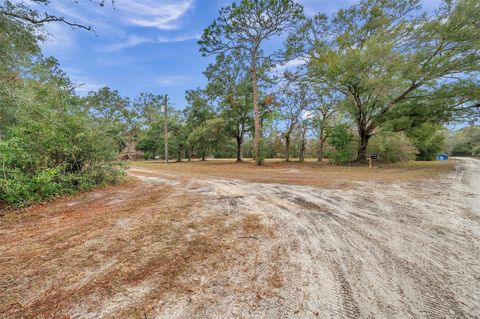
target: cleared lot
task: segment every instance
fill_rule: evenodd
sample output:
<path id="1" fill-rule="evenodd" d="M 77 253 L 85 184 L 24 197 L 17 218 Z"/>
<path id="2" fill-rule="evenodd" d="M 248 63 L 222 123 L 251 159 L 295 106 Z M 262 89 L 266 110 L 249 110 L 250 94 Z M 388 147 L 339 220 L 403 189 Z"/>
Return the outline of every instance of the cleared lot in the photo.
<path id="1" fill-rule="evenodd" d="M 102 318 L 203 318 L 208 317 L 273 318 L 404 317 L 447 318 L 476 317 L 480 315 L 480 222 L 479 199 L 480 161 L 463 159 L 453 167 L 451 163 L 420 163 L 372 169 L 358 167 L 338 168 L 314 163 L 296 164 L 270 163 L 266 168 L 254 168 L 250 162 L 238 165 L 226 162 L 162 164 L 158 163 L 134 163 L 129 173 L 133 178 L 129 184 L 105 189 L 29 209 L 21 214 L 10 213 L 0 218 L 1 316 L 5 318 L 41 317 Z"/>
<path id="2" fill-rule="evenodd" d="M 206 176 L 211 178 L 216 177 L 224 179 L 238 179 L 251 182 L 317 186 L 324 188 L 352 188 L 356 182 L 397 182 L 421 180 L 437 176 L 440 174 L 449 172 L 453 166 L 453 162 L 413 162 L 398 164 L 379 164 L 375 163 L 372 170 L 365 166 L 354 165 L 348 166 L 334 166 L 312 160 L 303 163 L 295 162 L 286 163 L 280 160 L 267 160 L 267 165 L 259 167 L 251 160 L 236 164 L 233 160 L 217 160 L 213 161 L 177 162 L 167 164 L 163 162 L 149 161 L 131 163 L 132 167 L 137 169 L 146 168 L 145 174 L 152 170 L 161 171 L 171 177 L 175 176 L 204 178 Z"/>

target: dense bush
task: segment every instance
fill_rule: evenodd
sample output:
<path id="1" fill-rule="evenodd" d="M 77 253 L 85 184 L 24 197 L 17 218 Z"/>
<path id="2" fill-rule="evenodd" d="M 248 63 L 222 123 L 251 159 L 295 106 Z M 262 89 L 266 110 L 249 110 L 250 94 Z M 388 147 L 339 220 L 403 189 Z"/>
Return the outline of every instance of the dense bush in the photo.
<path id="1" fill-rule="evenodd" d="M 346 163 L 351 161 L 355 159 L 356 154 L 355 153 L 356 147 L 354 140 L 354 136 L 346 125 L 339 124 L 333 127 L 330 133 L 328 140 L 328 144 L 331 146 L 326 153 L 326 157 L 330 159 L 331 162 L 337 164 Z"/>
<path id="2" fill-rule="evenodd" d="M 374 153 L 380 155 L 380 161 L 386 163 L 390 163 L 414 160 L 418 152 L 418 151 L 410 140 L 402 133 L 397 133 L 383 132 L 385 133 L 380 133 L 372 137 L 368 146 L 368 153 L 370 154 Z"/>
<path id="3" fill-rule="evenodd" d="M 120 181 L 124 173 L 114 161 L 117 153 L 117 148 L 113 139 L 98 120 L 83 108 L 83 101 L 74 94 L 69 80 L 59 68 L 55 60 L 39 58 L 32 62 L 28 77 L 16 79 L 15 89 L 3 94 L 4 107 L 15 107 L 15 113 L 6 122 L 1 119 L 0 144 L 0 201 L 17 206 L 23 206 L 65 194 L 69 194 L 103 185 Z M 7 94 L 14 94 L 19 99 L 9 98 Z M 10 105 L 5 101 L 16 102 Z"/>
<path id="4" fill-rule="evenodd" d="M 417 148 L 418 152 L 416 159 L 419 160 L 427 160 L 425 161 L 435 160 L 437 155 L 446 151 L 446 135 L 444 130 L 441 125 L 432 123 L 424 123 L 421 125 L 413 128 L 407 131 L 407 135 L 413 143 L 413 145 Z"/>
<path id="5" fill-rule="evenodd" d="M 480 126 L 469 126 L 464 128 L 463 128 L 454 133 L 449 142 L 450 151 L 452 155 L 480 156 Z"/>
<path id="6" fill-rule="evenodd" d="M 44 123 L 42 131 L 35 132 L 14 127 L 4 139 L 0 140 L 0 200 L 12 205 L 21 206 L 65 194 L 72 194 L 79 191 L 91 189 L 98 186 L 120 182 L 124 174 L 113 160 L 115 153 L 111 151 L 112 146 L 102 139 L 101 132 L 90 126 L 82 125 L 73 126 L 64 121 L 65 127 L 70 129 L 68 133 L 60 129 L 53 123 Z"/>

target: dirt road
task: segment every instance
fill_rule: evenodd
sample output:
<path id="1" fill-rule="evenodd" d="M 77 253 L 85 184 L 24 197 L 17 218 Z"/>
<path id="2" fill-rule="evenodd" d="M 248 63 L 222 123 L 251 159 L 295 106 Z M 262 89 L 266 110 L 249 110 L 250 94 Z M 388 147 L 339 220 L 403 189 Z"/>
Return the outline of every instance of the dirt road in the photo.
<path id="1" fill-rule="evenodd" d="M 462 159 L 448 176 L 416 182 L 359 182 L 346 189 L 260 183 L 203 176 L 188 177 L 160 169 L 132 168 L 128 174 L 141 180 L 140 184 L 71 200 L 67 200 L 31 214 L 37 217 L 4 222 L 0 228 L 0 248 L 2 268 L 0 314 L 3 318 L 41 317 L 104 318 L 451 318 L 474 318 L 480 316 L 480 160 Z M 100 201 L 104 204 L 100 212 L 92 209 Z"/>

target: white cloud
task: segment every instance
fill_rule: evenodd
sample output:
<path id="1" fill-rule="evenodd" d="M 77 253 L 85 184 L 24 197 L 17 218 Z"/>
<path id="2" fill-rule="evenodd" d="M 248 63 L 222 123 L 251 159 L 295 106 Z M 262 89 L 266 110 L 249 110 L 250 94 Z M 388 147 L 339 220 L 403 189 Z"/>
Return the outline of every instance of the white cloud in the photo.
<path id="1" fill-rule="evenodd" d="M 191 77 L 185 76 L 162 76 L 164 77 L 159 77 L 153 82 L 159 86 L 163 87 L 167 87 L 183 85 L 187 84 L 188 82 L 192 80 Z"/>
<path id="2" fill-rule="evenodd" d="M 280 72 L 281 72 L 294 69 L 298 67 L 306 64 L 306 61 L 302 59 L 293 59 L 281 65 L 278 65 L 275 69 L 275 71 Z"/>
<path id="3" fill-rule="evenodd" d="M 151 38 L 135 35 L 128 36 L 124 41 L 115 43 L 107 46 L 99 50 L 108 52 L 121 50 L 127 48 L 134 47 L 138 45 L 150 43 L 151 44 L 171 43 L 176 42 L 180 42 L 199 39 L 201 35 L 197 34 L 190 35 L 179 35 L 171 37 L 160 36 L 155 38 Z"/>
<path id="4" fill-rule="evenodd" d="M 115 33 L 115 27 L 119 24 L 153 28 L 164 30 L 172 30 L 180 27 L 180 20 L 188 11 L 193 5 L 194 0 L 115 0 L 112 6 L 108 4 L 103 7 L 99 7 L 95 2 L 81 2 L 74 4 L 75 8 L 72 11 L 72 4 L 66 4 L 67 1 L 61 0 L 52 0 L 52 6 L 56 12 L 66 17 L 71 21 L 93 27 L 98 32 L 103 32 L 106 28 L 107 33 Z"/>
<path id="5" fill-rule="evenodd" d="M 144 43 L 161 43 L 185 41 L 189 39 L 199 38 L 197 35 L 179 36 L 171 38 L 161 37 L 156 39 L 142 38 L 134 35 L 129 37 L 124 42 L 120 39 L 127 37 L 128 31 L 124 26 L 137 26 L 168 30 L 178 29 L 181 25 L 181 19 L 193 6 L 194 0 L 115 0 L 114 5 L 98 6 L 95 1 L 72 3 L 62 0 L 52 0 L 50 8 L 54 10 L 50 13 L 65 17 L 68 21 L 92 27 L 96 34 L 105 38 L 118 39 L 121 43 L 113 45 L 103 51 L 109 51 L 121 49 L 125 47 L 132 47 Z M 51 35 L 44 45 L 45 48 L 60 49 L 75 45 L 75 38 L 83 32 L 71 28 L 61 23 L 52 23 L 47 25 L 47 29 Z"/>
<path id="6" fill-rule="evenodd" d="M 128 38 L 121 42 L 114 43 L 114 44 L 109 45 L 99 50 L 105 52 L 116 51 L 121 50 L 127 48 L 134 47 L 138 45 L 151 42 L 151 40 L 145 37 L 137 36 L 138 35 L 133 35 L 128 37 Z"/>
<path id="7" fill-rule="evenodd" d="M 200 39 L 201 35 L 199 34 L 195 34 L 193 35 L 181 35 L 173 37 L 164 37 L 162 36 L 157 38 L 155 42 L 158 43 L 164 43 L 181 42 L 185 41 L 194 40 Z"/>
<path id="8" fill-rule="evenodd" d="M 156 28 L 162 30 L 171 30 L 179 28 L 179 19 L 193 6 L 193 0 L 169 0 L 165 1 L 151 0 L 138 0 L 134 1 L 130 0 L 116 0 L 115 5 L 116 9 L 120 12 L 123 17 L 123 20 L 128 24 L 144 27 Z"/>

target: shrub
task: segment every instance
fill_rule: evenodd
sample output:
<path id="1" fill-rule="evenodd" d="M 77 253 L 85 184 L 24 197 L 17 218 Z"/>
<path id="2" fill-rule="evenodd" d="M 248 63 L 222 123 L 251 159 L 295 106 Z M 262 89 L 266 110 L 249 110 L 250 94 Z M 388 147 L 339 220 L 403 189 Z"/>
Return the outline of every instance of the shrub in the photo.
<path id="1" fill-rule="evenodd" d="M 413 143 L 414 146 L 418 149 L 417 160 L 435 160 L 437 155 L 444 152 L 446 148 L 446 137 L 445 133 L 442 129 L 441 125 L 430 123 L 426 123 L 414 128 L 407 131 L 407 135 Z"/>
<path id="2" fill-rule="evenodd" d="M 86 119 L 73 118 L 74 114 L 58 121 L 50 121 L 37 126 L 33 131 L 13 126 L 5 138 L 0 140 L 0 200 L 7 203 L 18 207 L 66 194 L 71 194 L 96 187 L 121 181 L 125 174 L 123 170 L 119 169 L 118 163 L 112 162 L 115 151 L 103 133 Z"/>
<path id="3" fill-rule="evenodd" d="M 368 153 L 370 154 L 374 153 L 380 155 L 380 161 L 386 163 L 390 163 L 414 160 L 418 152 L 418 151 L 410 140 L 402 133 L 398 133 L 384 132 L 376 135 L 372 137 L 369 143 L 368 148 Z"/>
<path id="4" fill-rule="evenodd" d="M 475 125 L 465 127 L 455 132 L 449 142 L 450 152 L 454 155 L 465 155 L 469 156 L 473 155 L 476 156 L 480 155 L 480 126 L 473 126 Z"/>
<path id="5" fill-rule="evenodd" d="M 326 157 L 330 158 L 331 162 L 338 164 L 346 163 L 353 160 L 355 156 L 355 147 L 353 135 L 350 131 L 346 125 L 340 124 L 333 127 L 330 133 L 329 137 L 327 141 L 332 148 L 326 151 Z"/>

